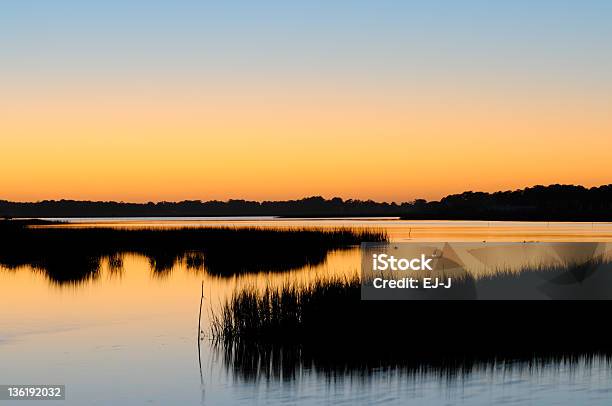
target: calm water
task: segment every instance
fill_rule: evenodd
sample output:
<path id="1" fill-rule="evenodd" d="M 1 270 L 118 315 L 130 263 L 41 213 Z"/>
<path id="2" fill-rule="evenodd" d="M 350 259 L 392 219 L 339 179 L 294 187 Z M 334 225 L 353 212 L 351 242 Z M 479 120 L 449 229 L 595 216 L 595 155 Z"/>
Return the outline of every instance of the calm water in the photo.
<path id="1" fill-rule="evenodd" d="M 433 371 L 407 374 L 392 370 L 374 371 L 366 376 L 349 372 L 333 375 L 303 368 L 294 378 L 247 379 L 224 364 L 223 358 L 207 340 L 202 341 L 200 374 L 197 345 L 197 327 L 201 280 L 205 287 L 204 331 L 209 322 L 211 312 L 235 286 L 270 283 L 279 284 L 289 279 L 307 280 L 318 274 L 353 274 L 359 269 L 359 253 L 356 249 L 332 252 L 324 264 L 315 268 L 302 268 L 283 274 L 264 274 L 226 278 L 214 277 L 188 270 L 179 264 L 171 272 L 161 277 L 152 273 L 145 257 L 125 255 L 123 271 L 117 272 L 105 265 L 99 277 L 79 285 L 53 285 L 40 273 L 27 269 L 12 271 L 0 269 L 0 384 L 66 384 L 69 405 L 230 404 L 294 405 L 339 404 L 487 405 L 494 404 L 539 405 L 609 405 L 612 401 L 612 368 L 603 358 L 580 359 L 575 362 L 555 362 L 531 368 L 521 364 L 501 363 L 478 366 L 451 377 Z M 318 227 L 350 226 L 386 228 L 395 241 L 612 241 L 612 223 L 557 223 L 402 221 L 392 219 L 292 220 L 242 218 L 208 219 L 78 219 L 79 224 L 127 227 L 207 226 Z"/>

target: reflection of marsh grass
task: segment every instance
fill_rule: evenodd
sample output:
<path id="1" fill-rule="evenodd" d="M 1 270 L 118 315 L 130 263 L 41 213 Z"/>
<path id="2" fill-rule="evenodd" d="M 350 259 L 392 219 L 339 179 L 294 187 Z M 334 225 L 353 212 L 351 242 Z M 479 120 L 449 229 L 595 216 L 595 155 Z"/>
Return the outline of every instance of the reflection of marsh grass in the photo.
<path id="1" fill-rule="evenodd" d="M 599 363 L 608 369 L 612 366 L 612 351 L 592 351 L 588 350 L 558 351 L 554 350 L 533 352 L 508 353 L 501 347 L 498 354 L 443 354 L 435 355 L 417 354 L 408 358 L 408 351 L 404 351 L 402 356 L 374 358 L 380 349 L 363 348 L 350 354 L 343 350 L 341 358 L 330 349 L 325 352 L 313 350 L 311 346 L 260 344 L 241 342 L 229 344 L 214 341 L 212 347 L 214 352 L 220 355 L 223 362 L 236 378 L 246 381 L 271 380 L 291 381 L 309 374 L 320 374 L 334 381 L 353 380 L 371 382 L 373 377 L 386 380 L 394 376 L 400 378 L 402 383 L 411 380 L 431 379 L 432 375 L 449 383 L 474 373 L 499 373 L 511 375 L 517 373 L 539 374 L 548 369 L 561 371 L 574 370 L 579 371 L 581 366 L 588 366 Z"/>
<path id="2" fill-rule="evenodd" d="M 108 257 L 107 258 L 108 267 L 111 272 L 114 273 L 120 272 L 123 268 L 123 258 L 121 254 L 117 253 Z"/>
<path id="3" fill-rule="evenodd" d="M 148 258 L 152 270 L 159 274 L 169 272 L 177 264 L 183 262 L 190 269 L 205 270 L 213 275 L 226 276 L 247 272 L 276 271 L 280 272 L 298 268 L 307 265 L 317 265 L 324 261 L 328 252 L 356 245 L 364 241 L 384 241 L 388 238 L 383 231 L 347 228 L 296 229 L 282 228 L 234 228 L 226 227 L 204 228 L 150 229 L 27 227 L 15 221 L 0 222 L 0 233 L 3 243 L 0 247 L 0 265 L 9 268 L 30 266 L 46 273 L 51 280 L 58 283 L 77 282 L 98 276 L 102 260 L 106 259 L 111 269 L 116 271 L 122 268 L 121 254 L 128 253 L 142 255 Z"/>
<path id="4" fill-rule="evenodd" d="M 256 289 L 248 288 L 237 290 L 212 317 L 211 331 L 216 346 L 235 372 L 246 378 L 280 376 L 288 377 L 305 368 L 339 371 L 357 371 L 375 368 L 398 367 L 414 370 L 431 369 L 457 372 L 481 363 L 524 362 L 530 365 L 552 361 L 563 362 L 582 357 L 612 354 L 612 336 L 602 315 L 612 310 L 611 301 L 367 301 L 361 301 L 361 281 L 356 277 L 347 279 L 320 279 L 310 283 L 289 283 L 279 288 Z M 543 268 L 530 273 L 541 278 L 547 271 Z M 491 283 L 493 276 L 484 279 L 484 283 Z M 573 269 L 564 269 L 564 274 L 572 273 Z M 502 274 L 501 279 L 516 277 Z"/>

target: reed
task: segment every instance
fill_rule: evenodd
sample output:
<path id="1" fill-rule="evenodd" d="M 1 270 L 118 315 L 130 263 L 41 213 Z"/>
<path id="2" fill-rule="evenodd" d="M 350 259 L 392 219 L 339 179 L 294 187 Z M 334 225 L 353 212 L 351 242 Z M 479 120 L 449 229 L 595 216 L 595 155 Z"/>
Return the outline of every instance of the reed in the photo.
<path id="1" fill-rule="evenodd" d="M 320 278 L 308 283 L 299 282 L 289 283 L 277 288 L 256 289 L 247 287 L 235 291 L 212 316 L 211 331 L 215 346 L 223 352 L 225 358 L 236 370 L 248 375 L 253 368 L 285 374 L 305 368 L 313 368 L 337 370 L 407 366 L 411 368 L 434 368 L 496 361 L 565 359 L 588 354 L 612 354 L 612 335 L 603 316 L 612 310 L 612 301 L 573 301 L 569 300 L 547 301 L 451 301 L 445 300 L 361 301 L 361 282 L 358 276 L 350 278 Z M 537 275 L 542 282 L 542 274 L 557 271 L 544 267 L 526 272 L 530 278 Z M 500 281 L 516 278 L 517 274 L 500 273 Z M 491 284 L 495 276 L 480 279 L 485 284 Z M 568 268 L 565 273 L 572 276 L 575 269 Z M 289 368 L 283 372 L 277 368 Z"/>
<path id="2" fill-rule="evenodd" d="M 349 228 L 323 228 L 319 229 L 303 228 L 213 227 L 191 228 L 114 228 L 47 226 L 30 227 L 19 222 L 1 221 L 0 226 L 0 265 L 9 268 L 28 266 L 43 272 L 53 281 L 59 283 L 77 282 L 98 276 L 102 260 L 107 260 L 112 269 L 117 270 L 121 265 L 121 254 L 133 254 L 145 256 L 149 261 L 152 270 L 157 273 L 169 272 L 179 263 L 185 263 L 188 268 L 204 271 L 220 276 L 229 276 L 242 273 L 257 272 L 281 272 L 322 263 L 330 251 L 354 246 L 364 241 L 387 241 L 386 232 L 377 230 Z"/>

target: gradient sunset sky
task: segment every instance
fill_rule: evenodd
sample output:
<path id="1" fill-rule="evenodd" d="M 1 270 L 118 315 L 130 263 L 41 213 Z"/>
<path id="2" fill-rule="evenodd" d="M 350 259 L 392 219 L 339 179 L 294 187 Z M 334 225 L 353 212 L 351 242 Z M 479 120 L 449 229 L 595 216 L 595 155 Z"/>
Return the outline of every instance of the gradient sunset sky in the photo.
<path id="1" fill-rule="evenodd" d="M 603 0 L 577 1 L 248 1 L 122 1 L 6 0 L 0 6 L 0 199 L 31 200 L 67 198 L 128 201 L 247 198 L 260 200 L 319 196 L 402 201 L 417 198 L 433 199 L 465 190 L 507 190 L 536 184 L 569 183 L 592 185 L 612 183 L 612 2 Z"/>

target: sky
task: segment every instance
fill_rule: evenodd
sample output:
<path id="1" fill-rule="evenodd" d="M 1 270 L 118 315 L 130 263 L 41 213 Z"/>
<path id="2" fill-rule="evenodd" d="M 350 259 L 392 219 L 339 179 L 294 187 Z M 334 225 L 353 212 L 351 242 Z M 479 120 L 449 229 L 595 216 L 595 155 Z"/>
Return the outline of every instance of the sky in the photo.
<path id="1" fill-rule="evenodd" d="M 316 195 L 405 202 L 417 198 L 435 199 L 466 190 L 508 190 L 537 184 L 570 183 L 589 186 L 612 183 L 612 23 L 612 2 L 604 0 L 432 1 L 208 1 L 107 0 L 103 2 L 4 0 L 0 5 L 0 199 L 27 201 L 61 198 L 130 201 L 245 198 L 258 200 L 297 198 Z"/>

